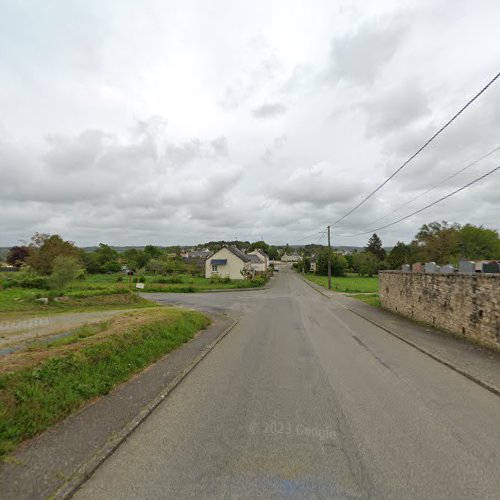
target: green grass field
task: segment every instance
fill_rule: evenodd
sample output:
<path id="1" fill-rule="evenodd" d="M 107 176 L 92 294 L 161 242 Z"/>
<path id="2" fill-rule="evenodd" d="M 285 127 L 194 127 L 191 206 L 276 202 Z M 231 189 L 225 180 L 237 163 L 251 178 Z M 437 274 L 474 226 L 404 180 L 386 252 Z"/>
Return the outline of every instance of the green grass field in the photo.
<path id="1" fill-rule="evenodd" d="M 129 313 L 126 321 L 116 319 L 84 331 L 80 328 L 73 336 L 51 344 L 32 346 L 27 353 L 18 353 L 10 356 L 24 357 L 13 368 L 4 367 L 0 376 L 0 457 L 14 449 L 18 443 L 39 433 L 81 407 L 86 401 L 109 392 L 115 385 L 128 379 L 133 375 L 190 339 L 201 329 L 206 328 L 211 321 L 199 312 L 174 308 L 157 308 L 152 310 Z M 8 364 L 7 355 L 1 363 Z"/>
<path id="2" fill-rule="evenodd" d="M 332 290 L 343 293 L 378 293 L 379 288 L 378 277 L 370 277 L 360 276 L 352 274 L 344 277 L 332 277 Z M 328 276 L 321 276 L 309 273 L 305 275 L 306 278 L 315 283 L 328 289 Z"/>
<path id="3" fill-rule="evenodd" d="M 64 292 L 64 301 L 58 302 L 52 300 L 59 294 L 52 290 L 47 289 L 12 287 L 1 287 L 8 279 L 22 279 L 22 273 L 6 273 L 0 276 L 0 313 L 15 313 L 38 314 L 64 312 L 76 312 L 91 310 L 145 307 L 152 304 L 135 294 L 136 284 L 123 274 L 87 274 L 83 280 L 75 280 Z M 145 275 L 145 280 L 143 292 L 168 292 L 191 293 L 214 289 L 253 288 L 263 286 L 267 280 L 258 278 L 254 280 L 234 280 L 227 282 L 189 275 L 155 276 Z M 36 298 L 47 297 L 51 300 L 48 305 L 37 303 Z"/>

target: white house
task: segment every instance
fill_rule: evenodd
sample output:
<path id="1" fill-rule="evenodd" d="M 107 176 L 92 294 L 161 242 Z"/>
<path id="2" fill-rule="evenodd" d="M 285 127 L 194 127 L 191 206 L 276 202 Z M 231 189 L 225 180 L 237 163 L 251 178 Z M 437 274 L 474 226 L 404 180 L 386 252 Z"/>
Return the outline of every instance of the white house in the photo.
<path id="1" fill-rule="evenodd" d="M 253 251 L 248 253 L 249 256 L 257 256 L 261 262 L 263 262 L 264 266 L 259 267 L 259 269 L 254 268 L 256 269 L 254 270 L 261 272 L 265 272 L 268 270 L 269 264 L 269 256 L 263 251 L 259 249 L 257 249 Z"/>
<path id="2" fill-rule="evenodd" d="M 257 253 L 250 253 L 246 255 L 251 259 L 250 264 L 252 269 L 257 273 L 264 273 L 266 270 L 266 266 L 264 258 L 259 254 Z"/>
<path id="3" fill-rule="evenodd" d="M 205 275 L 207 279 L 213 276 L 228 277 L 235 280 L 244 279 L 246 274 L 253 274 L 253 270 L 251 266 L 251 258 L 236 247 L 232 246 L 225 246 L 208 257 L 205 263 Z"/>
<path id="4" fill-rule="evenodd" d="M 317 270 L 317 259 L 314 255 L 310 260 L 310 271 L 315 273 Z"/>
<path id="5" fill-rule="evenodd" d="M 287 254 L 286 252 L 282 255 L 281 260 L 283 262 L 297 262 L 301 260 L 301 259 L 300 255 L 296 254 Z"/>

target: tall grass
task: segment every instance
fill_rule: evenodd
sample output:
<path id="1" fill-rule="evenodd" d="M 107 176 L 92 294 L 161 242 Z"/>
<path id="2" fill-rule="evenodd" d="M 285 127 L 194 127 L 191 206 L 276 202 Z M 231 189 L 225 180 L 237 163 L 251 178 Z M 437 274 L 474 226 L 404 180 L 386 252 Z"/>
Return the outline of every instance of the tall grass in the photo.
<path id="1" fill-rule="evenodd" d="M 152 322 L 123 331 L 120 335 L 114 335 L 106 338 L 101 342 L 84 346 L 80 350 L 48 359 L 35 368 L 24 369 L 0 376 L 0 456 L 11 450 L 20 442 L 41 432 L 79 408 L 88 400 L 96 396 L 106 394 L 117 384 L 126 380 L 133 374 L 139 371 L 188 340 L 198 331 L 209 324 L 210 320 L 199 312 L 176 309 L 169 309 L 162 312 L 160 319 L 156 316 Z"/>

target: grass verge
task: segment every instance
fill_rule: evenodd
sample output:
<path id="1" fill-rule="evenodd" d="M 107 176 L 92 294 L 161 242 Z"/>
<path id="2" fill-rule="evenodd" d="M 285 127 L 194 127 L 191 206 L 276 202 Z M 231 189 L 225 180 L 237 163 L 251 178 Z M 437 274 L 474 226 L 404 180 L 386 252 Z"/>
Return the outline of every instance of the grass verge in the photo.
<path id="1" fill-rule="evenodd" d="M 41 294 L 32 290 L 16 288 L 9 289 L 0 291 L 0 321 L 3 319 L 9 319 L 13 316 L 17 317 L 25 315 L 38 315 L 60 313 L 66 313 L 115 309 L 122 309 L 152 307 L 156 307 L 156 304 L 144 299 L 132 292 L 110 293 L 105 294 L 93 293 L 79 293 L 65 296 L 58 301 L 50 299 L 49 304 L 41 304 L 35 300 L 37 296 L 47 296 L 47 294 Z"/>
<path id="2" fill-rule="evenodd" d="M 380 302 L 379 295 L 377 294 L 357 294 L 353 295 L 350 295 L 350 297 L 364 302 L 372 306 L 379 307 L 381 307 Z"/>
<path id="3" fill-rule="evenodd" d="M 378 293 L 379 288 L 378 277 L 370 277 L 354 275 L 349 275 L 342 277 L 332 277 L 332 290 L 343 293 Z M 309 280 L 325 288 L 328 288 L 328 277 L 309 273 L 303 276 Z"/>
<path id="4" fill-rule="evenodd" d="M 208 327 L 210 320 L 199 312 L 174 308 L 151 310 L 128 314 L 126 319 L 111 320 L 91 331 L 77 332 L 69 340 L 61 341 L 60 345 L 45 345 L 21 354 L 33 365 L 19 369 L 19 365 L 13 364 L 14 368 L 0 375 L 0 457 L 15 448 L 18 443 L 39 433 L 81 407 L 87 401 L 97 396 L 106 394 L 117 384 L 124 381 L 193 337 L 198 330 Z"/>

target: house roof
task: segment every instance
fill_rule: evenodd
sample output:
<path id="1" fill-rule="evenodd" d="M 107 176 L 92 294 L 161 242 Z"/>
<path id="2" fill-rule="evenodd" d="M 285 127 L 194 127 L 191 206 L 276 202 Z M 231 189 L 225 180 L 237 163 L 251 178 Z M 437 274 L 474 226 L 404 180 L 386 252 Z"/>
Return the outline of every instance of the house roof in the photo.
<path id="1" fill-rule="evenodd" d="M 244 262 L 251 262 L 251 260 L 250 256 L 244 253 L 236 247 L 234 246 L 225 247 Z"/>
<path id="2" fill-rule="evenodd" d="M 249 257 L 252 263 L 261 264 L 264 262 L 259 258 L 259 256 L 255 254 L 247 254 L 247 257 Z"/>

